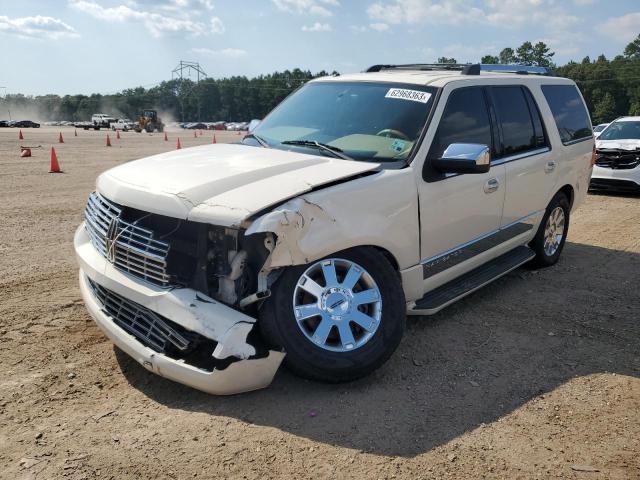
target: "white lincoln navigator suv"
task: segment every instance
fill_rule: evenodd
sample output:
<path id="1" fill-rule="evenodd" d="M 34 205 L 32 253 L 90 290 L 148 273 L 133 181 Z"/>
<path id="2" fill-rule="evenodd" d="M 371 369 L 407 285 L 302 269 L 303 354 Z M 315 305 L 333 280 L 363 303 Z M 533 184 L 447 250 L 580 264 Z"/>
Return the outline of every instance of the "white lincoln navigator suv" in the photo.
<path id="1" fill-rule="evenodd" d="M 407 314 L 430 315 L 525 263 L 539 268 L 555 264 L 563 249 L 571 213 L 587 193 L 594 156 L 591 122 L 580 92 L 572 81 L 551 76 L 543 68 L 499 65 L 415 65 L 375 65 L 365 73 L 317 79 L 296 90 L 238 144 L 210 145 L 169 152 L 121 165 L 100 175 L 74 239 L 80 270 L 80 288 L 90 315 L 115 344 L 152 372 L 213 394 L 230 394 L 268 386 L 283 359 L 296 374 L 329 382 L 348 381 L 368 374 L 386 361 L 401 341 Z"/>

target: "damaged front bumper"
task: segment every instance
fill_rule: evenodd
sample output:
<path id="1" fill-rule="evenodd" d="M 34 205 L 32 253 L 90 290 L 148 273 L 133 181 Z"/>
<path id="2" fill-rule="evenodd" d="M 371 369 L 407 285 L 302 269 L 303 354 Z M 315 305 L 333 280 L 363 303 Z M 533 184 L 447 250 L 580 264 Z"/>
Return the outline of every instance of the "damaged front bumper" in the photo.
<path id="1" fill-rule="evenodd" d="M 225 395 L 240 393 L 267 387 L 271 382 L 284 357 L 284 353 L 270 350 L 263 355 L 257 354 L 255 346 L 247 342 L 247 337 L 256 324 L 254 319 L 189 288 L 168 289 L 141 282 L 118 270 L 93 248 L 83 224 L 78 228 L 73 242 L 80 267 L 80 289 L 87 309 L 100 328 L 114 344 L 149 370 L 164 377 L 212 394 Z M 188 331 L 215 342 L 214 360 L 220 360 L 219 365 L 210 370 L 189 364 L 184 359 L 171 357 L 151 348 L 117 324 L 96 295 L 91 282 L 139 306 L 167 319 Z"/>

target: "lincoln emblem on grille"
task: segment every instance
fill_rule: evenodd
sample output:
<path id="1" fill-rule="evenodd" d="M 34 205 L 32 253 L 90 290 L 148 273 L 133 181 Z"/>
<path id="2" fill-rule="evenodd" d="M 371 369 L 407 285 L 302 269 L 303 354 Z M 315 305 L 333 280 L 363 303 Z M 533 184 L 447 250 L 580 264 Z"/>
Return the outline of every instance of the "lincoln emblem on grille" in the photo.
<path id="1" fill-rule="evenodd" d="M 116 254 L 115 244 L 118 236 L 119 224 L 119 220 L 117 216 L 111 219 L 106 235 L 106 253 L 107 259 L 110 263 L 114 263 Z"/>

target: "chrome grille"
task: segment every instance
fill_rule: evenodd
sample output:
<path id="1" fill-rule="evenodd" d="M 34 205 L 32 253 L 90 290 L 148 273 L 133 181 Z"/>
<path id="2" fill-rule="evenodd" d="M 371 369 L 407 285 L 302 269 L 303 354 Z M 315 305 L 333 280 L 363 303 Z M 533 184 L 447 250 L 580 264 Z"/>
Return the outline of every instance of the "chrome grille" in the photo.
<path id="1" fill-rule="evenodd" d="M 153 283 L 165 286 L 169 283 L 166 261 L 169 249 L 169 243 L 155 239 L 153 231 L 126 221 L 121 218 L 122 209 L 94 191 L 89 197 L 85 211 L 85 225 L 92 244 L 97 250 L 119 269 L 144 279 Z"/>
<path id="2" fill-rule="evenodd" d="M 87 279 L 95 297 L 101 305 L 103 311 L 111 318 L 114 323 L 135 337 L 142 343 L 158 352 L 165 352 L 170 343 L 182 352 L 190 346 L 190 340 L 169 324 L 167 320 L 152 311 L 113 292 L 101 286 L 90 279 Z"/>

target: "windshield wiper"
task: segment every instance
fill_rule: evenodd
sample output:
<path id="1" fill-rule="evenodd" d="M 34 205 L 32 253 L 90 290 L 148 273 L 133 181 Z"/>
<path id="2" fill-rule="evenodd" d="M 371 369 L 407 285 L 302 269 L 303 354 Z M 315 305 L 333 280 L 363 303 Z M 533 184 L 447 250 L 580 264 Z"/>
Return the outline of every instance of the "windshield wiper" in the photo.
<path id="1" fill-rule="evenodd" d="M 253 133 L 248 133 L 250 134 L 245 135 L 243 139 L 252 138 L 256 140 L 262 147 L 266 148 L 270 148 L 270 145 L 261 137 Z"/>
<path id="2" fill-rule="evenodd" d="M 335 157 L 340 158 L 347 160 L 355 160 L 342 152 L 344 151 L 338 147 L 333 146 L 311 140 L 287 140 L 281 142 L 281 144 L 290 145 L 294 145 L 311 147 L 315 147 L 322 150 L 327 151 L 334 155 Z"/>

